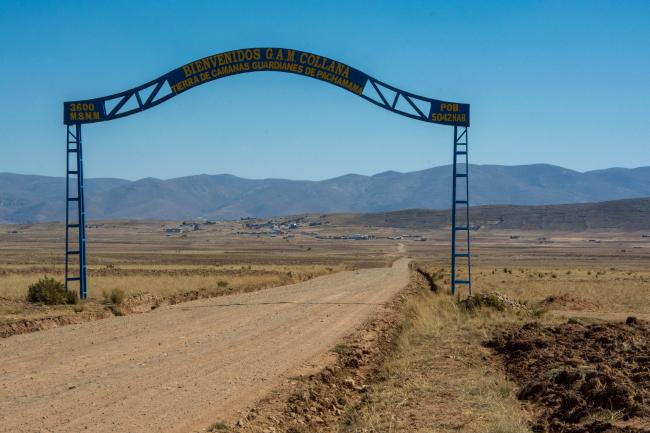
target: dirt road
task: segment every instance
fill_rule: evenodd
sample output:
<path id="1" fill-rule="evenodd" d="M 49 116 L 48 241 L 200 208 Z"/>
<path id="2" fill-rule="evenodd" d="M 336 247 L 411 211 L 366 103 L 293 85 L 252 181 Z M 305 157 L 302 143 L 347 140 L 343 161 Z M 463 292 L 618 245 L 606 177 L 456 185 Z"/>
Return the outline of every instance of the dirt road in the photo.
<path id="1" fill-rule="evenodd" d="M 216 420 L 233 420 L 239 410 L 246 408 L 283 379 L 295 373 L 309 361 L 319 358 L 406 284 L 408 280 L 408 261 L 400 258 L 391 268 L 367 269 L 324 276 L 303 283 L 252 293 L 192 302 L 163 308 L 151 313 L 108 319 L 7 338 L 0 341 L 0 432 L 182 432 L 202 430 Z"/>

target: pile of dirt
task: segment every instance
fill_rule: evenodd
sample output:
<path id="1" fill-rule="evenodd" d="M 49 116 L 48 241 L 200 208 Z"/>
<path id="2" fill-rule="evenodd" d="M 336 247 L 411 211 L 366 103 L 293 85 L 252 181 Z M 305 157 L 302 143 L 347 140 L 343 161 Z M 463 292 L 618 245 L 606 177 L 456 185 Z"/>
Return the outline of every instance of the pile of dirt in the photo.
<path id="1" fill-rule="evenodd" d="M 498 292 L 491 293 L 478 293 L 470 296 L 465 299 L 460 301 L 461 308 L 462 308 L 468 311 L 473 311 L 483 307 L 493 308 L 499 311 L 511 310 L 518 311 L 529 311 L 529 308 L 525 305 Z"/>
<path id="2" fill-rule="evenodd" d="M 594 308 L 600 305 L 591 301 L 564 293 L 557 295 L 551 295 L 542 300 L 539 304 L 540 308 L 548 309 L 563 310 L 567 309 L 572 310 L 581 310 Z"/>
<path id="3" fill-rule="evenodd" d="M 649 430 L 618 426 L 595 420 L 608 414 L 624 421 L 647 421 L 650 417 L 650 323 L 630 317 L 625 323 L 582 324 L 574 319 L 557 326 L 545 326 L 538 323 L 528 323 L 518 328 L 502 331 L 486 344 L 496 352 L 503 362 L 508 376 L 521 385 L 517 398 L 539 405 L 539 419 L 533 427 L 534 432 L 567 432 L 572 433 L 595 432 L 650 432 Z"/>

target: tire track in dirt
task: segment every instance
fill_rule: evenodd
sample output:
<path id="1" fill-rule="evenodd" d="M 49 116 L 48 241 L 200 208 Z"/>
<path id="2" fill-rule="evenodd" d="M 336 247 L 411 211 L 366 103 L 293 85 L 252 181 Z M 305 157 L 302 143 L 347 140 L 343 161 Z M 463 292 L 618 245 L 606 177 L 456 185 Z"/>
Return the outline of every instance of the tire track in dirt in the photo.
<path id="1" fill-rule="evenodd" d="M 203 428 L 216 419 L 234 420 L 237 414 L 273 388 L 281 379 L 292 375 L 305 363 L 321 356 L 376 311 L 408 282 L 408 260 L 400 259 L 390 268 L 367 269 L 328 275 L 301 283 L 257 292 L 196 301 L 162 308 L 149 314 L 126 316 L 0 339 L 0 432 L 73 431 L 104 432 L 186 431 Z"/>

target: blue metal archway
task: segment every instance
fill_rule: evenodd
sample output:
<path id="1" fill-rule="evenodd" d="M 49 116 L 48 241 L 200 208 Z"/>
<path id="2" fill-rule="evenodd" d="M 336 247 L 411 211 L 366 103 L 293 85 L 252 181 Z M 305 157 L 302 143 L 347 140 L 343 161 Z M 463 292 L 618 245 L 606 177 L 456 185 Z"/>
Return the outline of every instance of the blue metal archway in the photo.
<path id="1" fill-rule="evenodd" d="M 425 122 L 454 126 L 452 202 L 451 272 L 451 293 L 456 295 L 456 284 L 466 284 L 471 294 L 471 278 L 468 170 L 468 129 L 470 122 L 469 104 L 444 101 L 417 95 L 391 86 L 341 62 L 322 56 L 298 50 L 282 48 L 249 48 L 215 54 L 186 64 L 140 86 L 108 96 L 84 100 L 64 102 L 64 123 L 67 127 L 66 176 L 66 252 L 65 276 L 66 288 L 71 281 L 78 281 L 81 299 L 87 298 L 85 216 L 81 125 L 112 120 L 138 113 L 160 104 L 188 90 L 208 82 L 237 74 L 268 71 L 285 72 L 312 78 L 340 87 L 361 97 L 372 103 L 397 114 Z M 466 258 L 466 278 L 457 278 L 457 258 Z M 466 232 L 466 248 L 461 251 L 457 251 L 457 234 L 460 230 Z M 465 220 L 461 223 L 457 222 L 457 205 L 464 206 Z M 78 275 L 71 276 L 73 256 L 78 256 Z M 75 212 L 77 216 L 76 222 L 70 219 Z M 76 182 L 75 188 L 70 187 L 70 181 Z M 465 166 L 463 170 L 458 169 L 459 165 Z"/>

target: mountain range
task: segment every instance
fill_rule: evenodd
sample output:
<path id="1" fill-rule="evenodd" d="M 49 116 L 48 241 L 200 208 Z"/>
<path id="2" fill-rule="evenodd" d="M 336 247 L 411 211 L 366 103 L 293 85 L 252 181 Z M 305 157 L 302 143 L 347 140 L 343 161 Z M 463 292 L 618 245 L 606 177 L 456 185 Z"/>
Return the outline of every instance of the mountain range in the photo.
<path id="1" fill-rule="evenodd" d="M 146 178 L 135 181 L 110 178 L 86 179 L 86 219 L 188 219 L 200 217 L 211 219 L 234 219 L 242 217 L 263 217 L 292 214 L 349 212 L 358 213 L 385 212 L 406 209 L 449 209 L 451 201 L 451 166 L 447 165 L 408 173 L 389 171 L 370 176 L 351 174 L 320 181 L 269 179 L 246 179 L 227 174 L 190 176 L 165 180 Z M 513 166 L 491 165 L 470 165 L 470 199 L 472 205 L 539 205 L 596 202 L 650 196 L 650 167 L 607 169 L 581 172 L 546 164 Z M 65 178 L 0 173 L 0 222 L 9 223 L 36 222 L 62 220 L 65 214 Z"/>

